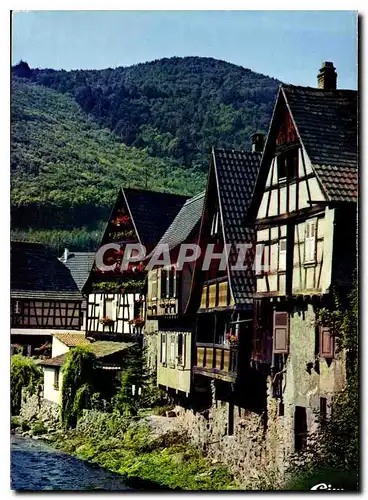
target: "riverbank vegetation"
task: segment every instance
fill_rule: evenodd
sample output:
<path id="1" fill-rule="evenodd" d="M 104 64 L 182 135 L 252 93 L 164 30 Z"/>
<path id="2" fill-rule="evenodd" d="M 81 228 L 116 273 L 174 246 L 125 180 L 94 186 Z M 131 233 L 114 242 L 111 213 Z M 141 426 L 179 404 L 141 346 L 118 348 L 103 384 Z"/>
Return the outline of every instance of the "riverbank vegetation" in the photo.
<path id="1" fill-rule="evenodd" d="M 10 377 L 11 399 L 11 414 L 16 416 L 19 412 L 21 404 L 22 393 L 22 389 L 26 389 L 31 394 L 36 392 L 42 382 L 42 372 L 32 359 L 28 357 L 25 357 L 19 354 L 16 354 L 11 357 Z"/>
<path id="2" fill-rule="evenodd" d="M 186 437 L 182 432 L 174 431 L 166 432 L 161 435 L 155 435 L 140 417 L 136 420 L 123 418 L 117 414 L 101 414 L 96 417 L 96 412 L 86 412 L 78 424 L 77 428 L 66 433 L 58 435 L 54 442 L 56 447 L 79 458 L 84 459 L 126 476 L 128 485 L 137 478 L 152 482 L 169 489 L 190 490 L 218 490 L 241 489 L 237 484 L 225 465 L 213 462 L 207 458 L 197 449 L 190 445 Z"/>

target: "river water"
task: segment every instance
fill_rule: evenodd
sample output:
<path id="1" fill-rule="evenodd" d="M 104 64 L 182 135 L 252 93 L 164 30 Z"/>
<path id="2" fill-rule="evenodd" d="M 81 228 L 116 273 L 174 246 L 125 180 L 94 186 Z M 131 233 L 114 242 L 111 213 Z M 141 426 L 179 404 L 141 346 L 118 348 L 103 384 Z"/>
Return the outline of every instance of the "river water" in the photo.
<path id="1" fill-rule="evenodd" d="M 117 491 L 132 490 L 126 486 L 123 476 L 86 462 L 54 449 L 45 442 L 11 435 L 11 489 L 19 491 L 62 490 L 66 491 L 87 490 L 112 490 Z"/>

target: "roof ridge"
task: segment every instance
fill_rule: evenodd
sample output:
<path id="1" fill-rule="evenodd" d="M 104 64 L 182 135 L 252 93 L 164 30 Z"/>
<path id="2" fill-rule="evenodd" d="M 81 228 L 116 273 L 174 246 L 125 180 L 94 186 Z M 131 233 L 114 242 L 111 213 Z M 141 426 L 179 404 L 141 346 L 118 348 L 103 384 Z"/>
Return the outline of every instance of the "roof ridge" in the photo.
<path id="1" fill-rule="evenodd" d="M 332 89 L 326 89 L 315 87 L 296 85 L 283 83 L 279 86 L 283 89 L 289 89 L 287 88 L 294 89 L 298 89 L 310 91 L 321 92 L 325 92 L 326 94 L 329 92 L 333 93 L 336 92 L 336 93 L 341 92 L 347 92 L 356 93 L 359 91 L 352 89 L 344 89 L 340 88 Z"/>
<path id="2" fill-rule="evenodd" d="M 191 198 L 190 198 L 185 202 L 183 206 L 189 205 L 191 203 L 205 196 L 205 190 L 203 190 L 203 191 L 199 193 Z"/>
<path id="3" fill-rule="evenodd" d="M 124 187 L 122 184 L 121 188 L 124 192 L 131 191 L 147 193 L 152 193 L 156 194 L 174 196 L 178 197 L 187 198 L 188 200 L 188 195 L 186 195 L 174 193 L 159 191 L 150 189 L 140 188 L 128 187 Z"/>
<path id="4" fill-rule="evenodd" d="M 218 152 L 237 153 L 247 154 L 258 155 L 256 156 L 263 154 L 260 152 L 255 152 L 255 151 L 240 149 L 242 150 L 236 149 L 232 149 L 218 148 L 214 148 L 213 151 L 214 153 Z"/>

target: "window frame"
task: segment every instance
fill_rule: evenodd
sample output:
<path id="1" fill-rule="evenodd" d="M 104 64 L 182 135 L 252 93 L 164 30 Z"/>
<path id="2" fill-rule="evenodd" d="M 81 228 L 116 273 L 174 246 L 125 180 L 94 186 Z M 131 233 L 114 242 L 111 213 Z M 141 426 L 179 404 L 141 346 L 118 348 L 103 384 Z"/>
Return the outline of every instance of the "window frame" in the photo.
<path id="1" fill-rule="evenodd" d="M 273 334 L 273 354 L 288 354 L 290 349 L 290 328 L 289 313 L 286 311 L 274 311 L 273 316 L 273 326 L 272 330 Z M 285 337 L 285 348 L 277 347 L 277 334 L 278 330 L 286 330 Z M 286 319 L 285 324 L 277 324 L 277 317 L 281 317 L 282 314 Z"/>
<path id="2" fill-rule="evenodd" d="M 160 361 L 162 365 L 166 366 L 167 360 L 167 337 L 166 333 L 161 333 L 161 342 L 160 357 Z"/>
<path id="3" fill-rule="evenodd" d="M 54 379 L 53 386 L 54 390 L 59 391 L 60 387 L 59 379 L 60 375 L 60 368 L 58 367 L 57 366 L 54 370 Z"/>
<path id="4" fill-rule="evenodd" d="M 305 221 L 304 242 L 304 265 L 316 264 L 317 244 L 317 218 L 312 218 Z M 307 259 L 307 246 L 308 242 L 313 242 L 313 252 L 313 256 Z M 311 233 L 310 228 L 308 232 L 308 228 L 314 225 L 314 233 L 311 237 L 306 235 Z M 311 253 L 312 255 L 312 252 L 308 252 Z"/>
<path id="5" fill-rule="evenodd" d="M 184 333 L 182 332 L 178 332 L 177 337 L 177 361 L 179 366 L 185 366 L 185 341 L 186 337 Z M 181 337 L 181 355 L 179 349 L 180 345 L 179 341 Z"/>

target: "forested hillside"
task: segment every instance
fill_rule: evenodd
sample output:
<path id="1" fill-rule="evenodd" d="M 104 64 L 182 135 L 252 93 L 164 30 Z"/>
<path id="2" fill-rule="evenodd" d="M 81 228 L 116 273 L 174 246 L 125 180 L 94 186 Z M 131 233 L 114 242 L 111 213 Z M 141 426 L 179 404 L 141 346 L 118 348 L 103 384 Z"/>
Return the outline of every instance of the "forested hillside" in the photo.
<path id="1" fill-rule="evenodd" d="M 100 70 L 57 71 L 50 69 L 32 69 L 22 62 L 13 68 L 12 119 L 12 229 L 31 228 L 34 232 L 26 237 L 37 239 L 41 237 L 36 229 L 52 229 L 58 242 L 62 246 L 72 227 L 96 233 L 112 204 L 118 185 L 135 186 L 186 194 L 196 193 L 204 187 L 209 155 L 212 146 L 243 149 L 250 147 L 250 136 L 258 130 L 267 131 L 277 89 L 280 82 L 235 65 L 209 58 L 188 57 L 165 59 L 123 68 Z M 73 239 L 77 249 L 87 244 Z M 87 246 L 95 245 L 91 239 Z"/>
<path id="2" fill-rule="evenodd" d="M 193 194 L 203 187 L 205 180 L 205 173 L 195 173 L 190 169 L 181 167 L 173 161 L 150 157 L 146 151 L 122 144 L 106 129 L 102 129 L 86 116 L 77 104 L 68 96 L 24 80 L 13 78 L 12 90 L 11 195 L 13 236 L 34 241 L 42 240 L 55 247 L 69 244 L 73 249 L 94 248 L 98 240 L 101 229 L 115 199 L 118 188 L 122 185 L 185 194 Z"/>
<path id="3" fill-rule="evenodd" d="M 179 58 L 175 57 L 117 69 L 63 71 L 31 69 L 28 74 L 30 80 L 58 91 L 72 95 L 85 111 L 116 134 L 125 144 L 148 148 L 150 154 L 178 159 L 182 164 L 206 168 L 208 152 L 212 146 L 232 148 L 246 148 L 250 146 L 250 137 L 257 129 L 266 132 L 272 112 L 275 95 L 280 82 L 236 65 L 210 58 L 193 57 Z"/>

